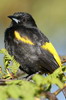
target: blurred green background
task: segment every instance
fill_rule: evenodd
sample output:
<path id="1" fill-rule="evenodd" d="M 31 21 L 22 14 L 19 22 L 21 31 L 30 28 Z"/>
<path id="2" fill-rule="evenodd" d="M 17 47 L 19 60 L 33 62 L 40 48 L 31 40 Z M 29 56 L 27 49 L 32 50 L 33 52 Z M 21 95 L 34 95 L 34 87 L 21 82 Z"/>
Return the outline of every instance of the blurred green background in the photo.
<path id="1" fill-rule="evenodd" d="M 0 0 L 0 49 L 4 47 L 4 35 L 5 29 L 9 26 L 10 22 L 10 18 L 9 20 L 7 16 L 13 14 L 15 12 L 27 12 L 31 14 L 34 18 L 39 28 L 49 39 L 54 45 L 56 49 L 60 55 L 65 55 L 66 53 L 66 0 Z M 59 95 L 59 97 L 60 99 L 58 100 L 65 100 L 62 95 L 63 94 Z M 1 57 L 0 56 L 0 61 L 2 61 Z M 53 87 L 53 88 L 57 89 L 54 87 Z"/>

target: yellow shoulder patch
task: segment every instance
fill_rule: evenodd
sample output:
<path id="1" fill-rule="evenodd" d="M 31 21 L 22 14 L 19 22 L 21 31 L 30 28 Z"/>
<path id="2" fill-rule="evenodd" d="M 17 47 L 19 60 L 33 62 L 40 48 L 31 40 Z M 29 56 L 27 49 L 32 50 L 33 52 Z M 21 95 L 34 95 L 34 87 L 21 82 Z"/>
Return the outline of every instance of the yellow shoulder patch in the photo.
<path id="1" fill-rule="evenodd" d="M 61 68 L 61 62 L 60 57 L 59 57 L 57 52 L 52 44 L 53 43 L 47 42 L 45 44 L 41 46 L 43 48 L 47 50 L 52 54 L 59 65 Z"/>
<path id="2" fill-rule="evenodd" d="M 34 44 L 27 36 L 21 37 L 23 36 L 20 36 L 19 32 L 15 31 L 14 34 L 16 39 L 21 41 L 27 44 L 34 45 Z"/>

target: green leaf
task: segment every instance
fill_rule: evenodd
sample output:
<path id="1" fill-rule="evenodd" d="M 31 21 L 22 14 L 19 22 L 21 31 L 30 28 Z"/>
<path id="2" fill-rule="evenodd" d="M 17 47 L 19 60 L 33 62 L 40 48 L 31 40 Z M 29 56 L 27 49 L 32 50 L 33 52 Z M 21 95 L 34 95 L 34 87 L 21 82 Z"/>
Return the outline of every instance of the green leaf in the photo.
<path id="1" fill-rule="evenodd" d="M 15 74 L 17 71 L 20 65 L 14 58 L 14 57 L 9 55 L 8 51 L 6 49 L 2 49 L 1 51 L 0 49 L 0 53 L 3 53 L 5 55 L 4 58 L 4 63 L 5 69 L 8 68 L 9 68 L 11 72 Z M 13 63 L 12 64 L 12 65 L 9 64 Z"/>
<path id="2" fill-rule="evenodd" d="M 0 100 L 7 100 L 8 97 L 5 91 L 6 91 L 6 90 L 5 86 L 4 89 L 1 85 L 0 87 Z"/>
<path id="3" fill-rule="evenodd" d="M 11 87 L 8 87 L 8 92 L 12 98 L 17 98 L 20 97 L 23 98 L 23 100 L 34 100 L 34 97 L 38 89 L 39 88 L 34 84 L 32 82 L 29 82 L 24 80 L 13 80 L 5 83 L 6 83 Z M 17 91 L 15 92 L 15 91 Z M 13 89 L 14 89 L 14 90 Z M 13 92 L 12 92 L 13 91 Z M 16 92 L 17 92 L 17 93 Z M 15 93 L 15 94 L 14 93 Z"/>
<path id="4" fill-rule="evenodd" d="M 31 82 L 23 81 L 21 88 L 22 92 L 22 93 L 24 100 L 34 100 L 34 97 L 37 90 L 37 87 L 33 84 Z"/>
<path id="5" fill-rule="evenodd" d="M 22 93 L 21 94 L 21 90 L 19 86 L 17 85 L 18 86 L 14 85 L 11 85 L 7 87 L 7 92 L 10 97 L 16 99 L 20 97 Z"/>

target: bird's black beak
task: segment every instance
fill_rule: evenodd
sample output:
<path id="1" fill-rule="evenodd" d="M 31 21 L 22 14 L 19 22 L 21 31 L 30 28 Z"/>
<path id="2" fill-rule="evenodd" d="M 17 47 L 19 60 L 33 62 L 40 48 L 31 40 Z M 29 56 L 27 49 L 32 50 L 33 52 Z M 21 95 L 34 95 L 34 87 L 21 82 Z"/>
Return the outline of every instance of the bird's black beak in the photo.
<path id="1" fill-rule="evenodd" d="M 19 21 L 16 16 L 10 15 L 12 16 L 8 16 L 8 18 L 9 18 L 13 21 L 18 24 Z"/>
<path id="2" fill-rule="evenodd" d="M 11 15 L 12 16 L 8 16 L 8 18 L 12 19 L 15 18 L 15 17 Z"/>

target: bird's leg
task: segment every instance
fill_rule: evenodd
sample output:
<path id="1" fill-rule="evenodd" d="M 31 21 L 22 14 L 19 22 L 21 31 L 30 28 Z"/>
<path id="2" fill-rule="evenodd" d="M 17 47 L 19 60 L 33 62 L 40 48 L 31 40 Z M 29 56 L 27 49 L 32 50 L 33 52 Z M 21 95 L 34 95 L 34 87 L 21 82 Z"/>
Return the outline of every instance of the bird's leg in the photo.
<path id="1" fill-rule="evenodd" d="M 25 77 L 27 81 L 30 81 L 35 74 L 40 74 L 40 71 L 33 74 L 29 75 L 28 75 Z"/>

